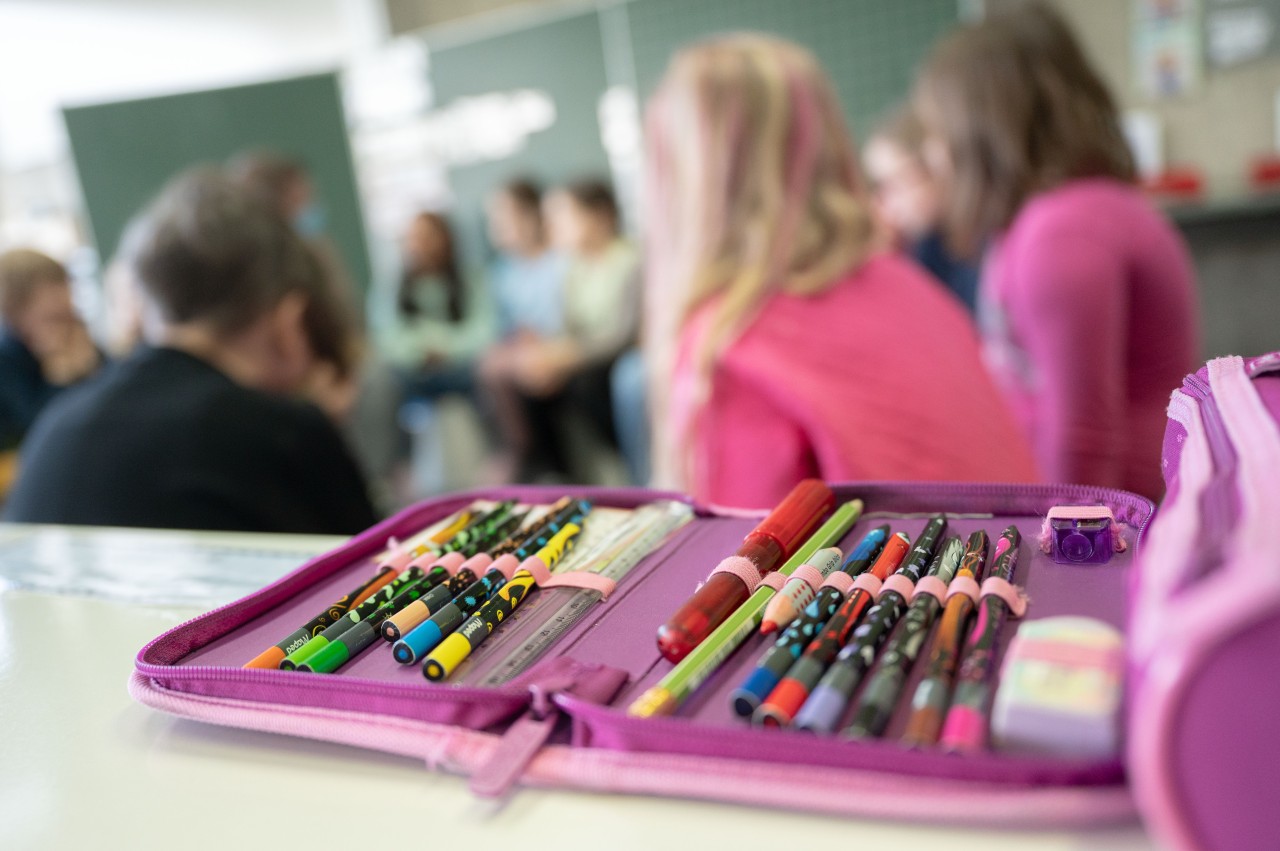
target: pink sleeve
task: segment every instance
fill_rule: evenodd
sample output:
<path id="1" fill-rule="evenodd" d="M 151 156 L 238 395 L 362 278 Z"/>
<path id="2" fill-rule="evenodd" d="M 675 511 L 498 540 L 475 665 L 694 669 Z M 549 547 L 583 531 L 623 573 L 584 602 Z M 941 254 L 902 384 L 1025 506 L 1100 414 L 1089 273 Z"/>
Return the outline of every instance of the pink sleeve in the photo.
<path id="1" fill-rule="evenodd" d="M 716 374 L 710 401 L 701 414 L 695 440 L 695 495 L 703 501 L 746 508 L 772 508 L 800 479 L 817 475 L 817 466 L 810 443 L 800 425 L 785 411 L 773 404 L 760 388 L 721 368 Z"/>
<path id="2" fill-rule="evenodd" d="M 1121 259 L 1096 241 L 1078 234 L 1044 227 L 1035 238 L 1023 241 L 1012 263 L 1008 300 L 1009 320 L 1035 371 L 1036 427 L 1032 445 L 1043 475 L 1050 481 L 1120 486 L 1123 476 L 1121 435 L 1124 425 L 1129 286 Z"/>

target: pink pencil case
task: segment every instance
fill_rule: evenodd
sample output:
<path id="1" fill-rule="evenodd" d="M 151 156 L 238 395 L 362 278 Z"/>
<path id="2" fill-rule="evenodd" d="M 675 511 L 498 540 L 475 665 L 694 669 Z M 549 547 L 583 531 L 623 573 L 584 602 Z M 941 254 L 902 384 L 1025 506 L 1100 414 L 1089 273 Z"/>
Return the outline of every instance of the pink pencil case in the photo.
<path id="1" fill-rule="evenodd" d="M 1135 570 L 1129 637 L 1129 762 L 1135 794 L 1147 823 L 1170 848 L 1260 851 L 1280 848 L 1280 823 L 1275 812 L 1280 776 L 1280 494 L 1280 352 L 1256 358 L 1227 357 L 1215 360 L 1188 378 L 1171 399 L 1164 451 L 1167 495 Z"/>
<path id="2" fill-rule="evenodd" d="M 477 793 L 496 796 L 519 784 L 702 798 L 809 811 L 954 823 L 1019 826 L 1083 825 L 1123 821 L 1135 813 L 1119 759 L 1081 759 L 985 753 L 962 755 L 905 748 L 896 743 L 905 721 L 901 705 L 883 740 L 848 740 L 748 726 L 731 711 L 729 694 L 749 673 L 772 637 L 752 636 L 672 717 L 638 719 L 625 714 L 628 704 L 671 669 L 655 645 L 655 631 L 759 519 L 697 506 L 695 518 L 631 570 L 607 600 L 596 604 L 531 669 L 503 686 L 480 686 L 508 651 L 541 630 L 546 614 L 535 592 L 481 649 L 490 648 L 446 683 L 428 683 L 418 666 L 399 666 L 381 641 L 330 676 L 240 667 L 375 571 L 374 559 L 393 538 L 402 540 L 479 498 L 551 503 L 565 491 L 519 487 L 451 496 L 416 505 L 249 596 L 180 625 L 141 649 L 129 688 L 138 701 L 163 711 L 212 723 L 331 741 L 422 758 L 429 767 L 469 776 Z M 834 486 L 840 499 L 862 498 L 865 514 L 839 544 L 846 552 L 871 528 L 884 522 L 915 537 L 934 512 L 949 514 L 948 535 L 986 529 L 993 539 L 1012 522 L 1025 534 L 1015 580 L 1032 599 L 1028 619 L 1079 613 L 1124 626 L 1129 575 L 1154 506 L 1142 497 L 1120 491 L 1070 486 L 857 483 Z M 1105 564 L 1057 564 L 1036 545 L 1036 535 L 1049 508 L 1062 503 L 1101 504 L 1112 510 L 1127 547 Z M 599 506 L 630 507 L 675 495 L 638 489 L 573 489 Z M 1007 644 L 1018 625 L 1010 621 L 1001 640 Z M 923 666 L 918 664 L 907 688 L 910 694 Z"/>

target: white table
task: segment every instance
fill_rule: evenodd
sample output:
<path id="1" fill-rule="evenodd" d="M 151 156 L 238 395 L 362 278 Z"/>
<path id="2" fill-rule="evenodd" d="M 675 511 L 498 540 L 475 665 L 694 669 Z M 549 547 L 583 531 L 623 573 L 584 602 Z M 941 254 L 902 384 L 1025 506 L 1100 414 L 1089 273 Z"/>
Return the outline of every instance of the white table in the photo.
<path id="1" fill-rule="evenodd" d="M 125 689 L 137 650 L 162 631 L 201 612 L 203 607 L 140 603 L 39 590 L 0 591 L 0 848 L 284 849 L 292 847 L 386 849 L 405 847 L 527 849 L 557 848 L 844 849 L 999 851 L 1018 849 L 1150 849 L 1153 843 L 1138 826 L 1097 831 L 994 832 L 815 816 L 693 801 L 560 791 L 520 790 L 501 808 L 472 798 L 462 778 L 429 772 L 418 761 L 334 745 L 219 727 L 169 717 L 132 702 Z M 284 536 L 202 536 L 202 540 L 249 546 L 258 551 L 321 551 L 335 540 Z M 311 809 L 279 806 L 282 793 L 341 776 L 342 803 Z M 136 546 L 140 532 L 90 532 L 108 551 L 115 535 Z M 68 532 L 50 527 L 24 531 L 55 543 Z M 4 543 L 15 527 L 0 527 L 0 560 L 5 559 Z M 153 533 L 158 550 L 174 543 L 162 533 Z"/>

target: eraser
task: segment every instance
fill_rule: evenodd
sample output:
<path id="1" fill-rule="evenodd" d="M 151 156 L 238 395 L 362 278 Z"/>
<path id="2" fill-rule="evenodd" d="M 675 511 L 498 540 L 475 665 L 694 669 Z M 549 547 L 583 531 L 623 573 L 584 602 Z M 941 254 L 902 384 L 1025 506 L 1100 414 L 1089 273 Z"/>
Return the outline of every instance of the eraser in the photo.
<path id="1" fill-rule="evenodd" d="M 1120 752 L 1120 718 L 1124 670 L 1123 636 L 1117 629 L 1097 619 L 1078 617 L 1052 617 L 1024 623 L 1008 647 L 994 703 L 991 722 L 992 740 L 999 749 L 1098 758 L 1118 757 Z"/>

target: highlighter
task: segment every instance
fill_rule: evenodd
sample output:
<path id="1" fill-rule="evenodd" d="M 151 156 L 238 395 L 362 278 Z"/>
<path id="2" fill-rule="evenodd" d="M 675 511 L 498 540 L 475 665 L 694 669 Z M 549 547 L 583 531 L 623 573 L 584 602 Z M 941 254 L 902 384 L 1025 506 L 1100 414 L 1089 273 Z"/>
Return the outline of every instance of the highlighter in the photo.
<path id="1" fill-rule="evenodd" d="M 818 479 L 806 479 L 797 484 L 784 500 L 757 526 L 749 533 L 733 556 L 726 558 L 711 576 L 671 617 L 657 632 L 657 643 L 663 657 L 677 664 L 749 598 L 754 586 L 736 572 L 755 573 L 756 580 L 773 571 L 795 552 L 834 507 L 835 496 L 829 487 Z"/>

